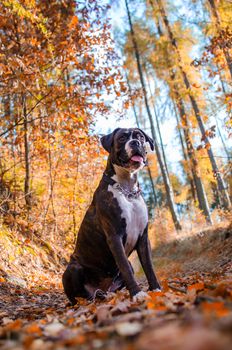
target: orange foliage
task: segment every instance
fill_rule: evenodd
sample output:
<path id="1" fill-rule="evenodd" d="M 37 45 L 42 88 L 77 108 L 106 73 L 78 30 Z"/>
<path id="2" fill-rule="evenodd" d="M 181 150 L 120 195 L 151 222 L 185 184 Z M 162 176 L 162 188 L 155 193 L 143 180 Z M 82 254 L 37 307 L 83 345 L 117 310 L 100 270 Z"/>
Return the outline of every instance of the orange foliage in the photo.
<path id="1" fill-rule="evenodd" d="M 0 92 L 3 97 L 0 105 L 2 116 L 0 124 L 0 135 L 2 143 L 0 169 L 1 181 L 8 190 L 7 205 L 3 215 L 3 221 L 12 227 L 17 226 L 19 230 L 25 234 L 32 233 L 40 233 L 52 240 L 61 231 L 70 243 L 74 241 L 73 233 L 77 228 L 104 166 L 103 154 L 99 149 L 99 140 L 93 134 L 93 124 L 95 116 L 107 114 L 111 106 L 102 102 L 105 94 L 111 92 L 120 97 L 124 84 L 117 66 L 117 57 L 114 51 L 108 27 L 104 21 L 102 14 L 106 9 L 94 1 L 86 7 L 82 7 L 75 0 L 67 0 L 60 2 L 42 0 L 35 2 L 9 0 L 0 3 L 0 38 L 1 42 L 0 69 L 1 79 Z"/>

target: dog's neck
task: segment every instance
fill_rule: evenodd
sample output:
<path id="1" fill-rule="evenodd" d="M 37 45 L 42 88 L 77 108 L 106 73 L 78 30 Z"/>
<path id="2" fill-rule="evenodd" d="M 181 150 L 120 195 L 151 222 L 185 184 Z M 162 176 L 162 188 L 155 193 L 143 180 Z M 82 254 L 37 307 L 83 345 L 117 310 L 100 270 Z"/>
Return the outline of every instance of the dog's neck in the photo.
<path id="1" fill-rule="evenodd" d="M 138 185 L 137 175 L 136 172 L 131 172 L 125 168 L 122 167 L 116 164 L 112 163 L 111 157 L 109 156 L 105 173 L 111 178 L 125 188 L 131 191 L 132 190 Z"/>

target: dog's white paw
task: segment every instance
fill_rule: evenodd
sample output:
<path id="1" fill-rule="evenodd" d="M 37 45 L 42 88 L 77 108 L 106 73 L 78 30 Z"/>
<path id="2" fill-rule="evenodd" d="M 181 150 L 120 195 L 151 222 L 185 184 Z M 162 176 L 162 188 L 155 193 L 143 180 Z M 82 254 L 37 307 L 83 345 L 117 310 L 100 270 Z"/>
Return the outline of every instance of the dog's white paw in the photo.
<path id="1" fill-rule="evenodd" d="M 161 292 L 161 289 L 160 288 L 156 288 L 156 289 L 151 290 L 154 292 Z"/>
<path id="2" fill-rule="evenodd" d="M 149 298 L 150 298 L 149 294 L 143 291 L 138 292 L 136 295 L 133 296 L 132 301 L 138 303 L 136 302 L 141 302 Z"/>

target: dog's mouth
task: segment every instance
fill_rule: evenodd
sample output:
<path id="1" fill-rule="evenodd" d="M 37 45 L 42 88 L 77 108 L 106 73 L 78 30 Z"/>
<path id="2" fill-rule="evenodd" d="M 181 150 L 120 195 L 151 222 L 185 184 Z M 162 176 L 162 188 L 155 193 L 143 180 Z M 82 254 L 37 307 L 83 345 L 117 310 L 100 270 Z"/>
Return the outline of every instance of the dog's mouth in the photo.
<path id="1" fill-rule="evenodd" d="M 142 154 L 138 152 L 135 153 L 135 154 L 131 156 L 130 161 L 130 162 L 137 163 L 141 164 L 144 163 L 144 158 Z"/>

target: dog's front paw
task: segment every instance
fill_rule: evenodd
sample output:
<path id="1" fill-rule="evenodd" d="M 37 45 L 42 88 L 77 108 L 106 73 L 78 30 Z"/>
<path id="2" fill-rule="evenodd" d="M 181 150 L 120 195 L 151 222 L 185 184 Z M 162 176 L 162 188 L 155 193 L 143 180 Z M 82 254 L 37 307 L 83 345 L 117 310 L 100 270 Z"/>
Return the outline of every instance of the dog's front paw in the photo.
<path id="1" fill-rule="evenodd" d="M 149 287 L 149 291 L 154 292 L 161 292 L 162 290 L 162 288 L 160 284 L 158 283 L 152 283 L 154 284 L 150 284 Z"/>
<path id="2" fill-rule="evenodd" d="M 141 291 L 139 292 L 133 296 L 132 301 L 136 303 L 141 302 L 142 302 L 147 299 L 151 297 L 146 293 L 147 292 Z"/>

